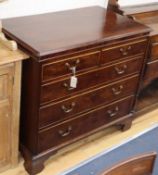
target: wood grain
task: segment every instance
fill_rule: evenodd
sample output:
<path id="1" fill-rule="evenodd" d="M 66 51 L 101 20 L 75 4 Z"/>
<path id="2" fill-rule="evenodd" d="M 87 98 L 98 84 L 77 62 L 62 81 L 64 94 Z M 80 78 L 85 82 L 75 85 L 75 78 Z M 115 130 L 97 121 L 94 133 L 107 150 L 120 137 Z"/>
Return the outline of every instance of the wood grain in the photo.
<path id="1" fill-rule="evenodd" d="M 156 88 L 155 88 L 155 92 L 152 92 L 154 86 L 155 87 L 157 83 L 156 83 L 158 76 L 158 68 L 157 70 L 158 63 L 157 58 L 158 60 L 158 9 L 158 3 L 151 3 L 149 4 L 144 4 L 135 6 L 123 7 L 122 10 L 124 11 L 124 15 L 127 15 L 134 20 L 147 26 L 151 28 L 152 32 L 150 34 L 150 43 L 149 48 L 147 51 L 148 58 L 145 66 L 144 73 L 142 81 L 140 96 L 138 100 L 137 110 L 139 116 L 139 113 L 145 112 L 148 110 L 152 110 L 157 107 L 157 100 L 158 102 L 157 96 L 154 95 L 157 94 Z"/>
<path id="2" fill-rule="evenodd" d="M 19 133 L 20 115 L 20 108 L 21 90 L 21 75 L 22 65 L 21 61 L 16 61 L 14 65 L 15 70 L 14 71 L 14 82 L 13 86 L 12 103 L 12 108 L 11 129 L 11 142 L 12 140 L 11 149 L 12 151 L 10 157 L 11 155 L 11 162 L 12 166 L 16 166 L 19 160 L 18 161 L 19 151 Z"/>
<path id="3" fill-rule="evenodd" d="M 12 94 L 13 88 L 12 83 L 12 79 L 14 75 L 14 65 L 12 64 L 8 64 L 10 65 L 0 66 L 0 84 L 1 82 L 0 89 L 0 127 L 2 132 L 0 132 L 0 169 L 3 169 L 10 165 L 11 165 L 11 154 L 10 154 L 12 150 L 11 148 L 12 140 L 11 132 L 12 132 L 11 128 L 12 124 L 11 120 L 12 106 Z"/>
<path id="4" fill-rule="evenodd" d="M 120 144 L 122 141 L 130 138 L 140 133 L 153 126 L 153 124 L 158 123 L 158 110 L 155 110 L 140 117 L 134 120 L 133 125 L 133 127 L 129 130 L 125 132 L 120 134 L 120 131 L 119 131 L 112 127 L 98 133 L 92 136 L 90 136 L 74 144 L 63 149 L 57 154 L 54 156 L 50 157 L 50 158 L 46 163 L 46 168 L 38 175 L 54 175 L 59 174 L 80 163 L 81 162 L 93 157 L 101 152 L 102 152 L 115 146 Z M 28 173 L 24 170 L 23 163 L 23 158 L 21 158 L 19 163 L 17 167 L 10 169 L 5 172 L 1 173 L 1 175 L 28 175 Z"/>
<path id="5" fill-rule="evenodd" d="M 151 152 L 151 153 L 139 155 L 140 156 L 136 156 L 133 158 L 131 158 L 117 165 L 116 165 L 103 173 L 102 175 L 122 175 L 120 174 L 129 175 L 152 175 L 154 169 L 154 165 L 156 158 L 156 152 Z"/>
<path id="6" fill-rule="evenodd" d="M 119 125 L 119 128 L 125 131 L 131 127 L 132 121 L 134 101 L 137 96 L 137 89 L 132 99 L 131 103 L 125 103 L 122 100 L 129 97 L 131 93 L 116 100 L 115 98 L 106 104 L 100 104 L 93 109 L 89 110 L 78 115 L 69 123 L 69 118 L 57 124 L 48 123 L 52 126 L 44 128 L 39 128 L 39 108 L 54 102 L 62 102 L 59 100 L 64 100 L 77 95 L 81 96 L 81 93 L 87 93 L 91 90 L 95 90 L 104 86 L 134 75 L 138 75 L 140 79 L 145 58 L 145 49 L 147 48 L 149 28 L 118 14 L 100 7 L 89 7 L 79 9 L 53 13 L 4 20 L 4 25 L 3 30 L 8 37 L 16 40 L 20 48 L 24 50 L 30 55 L 31 59 L 23 62 L 23 85 L 21 119 L 21 149 L 26 162 L 24 164 L 27 171 L 31 174 L 35 174 L 41 172 L 44 168 L 44 162 L 50 155 L 54 154 L 61 148 L 111 125 Z M 57 66 L 53 65 L 46 71 L 42 71 L 42 65 L 57 62 L 82 55 L 83 52 L 89 56 L 83 59 L 86 64 L 82 64 L 83 68 L 82 72 L 77 73 L 75 78 L 78 78 L 77 88 L 70 87 L 71 74 L 66 72 L 64 64 L 71 64 L 66 62 Z M 74 105 L 72 103 L 66 110 L 64 105 L 64 111 L 69 112 Z M 99 55 L 88 55 L 95 50 L 98 51 Z M 68 136 L 72 130 L 69 124 L 73 126 L 77 130 L 73 130 L 72 135 Z M 118 106 L 113 106 L 113 102 L 122 101 Z M 102 107 L 105 108 L 112 105 L 107 111 L 99 109 Z M 58 135 L 62 135 L 64 139 L 60 140 Z M 86 103 L 86 99 L 82 98 L 82 103 Z M 85 122 L 81 121 L 84 116 L 85 116 Z M 138 88 L 136 80 L 134 86 Z M 107 117 L 107 113 L 110 115 L 111 119 Z M 48 35 L 40 35 L 45 32 Z M 44 81 L 41 79 L 45 76 Z M 91 97 L 91 101 L 95 100 Z"/>
<path id="7" fill-rule="evenodd" d="M 12 51 L 6 47 L 5 43 L 0 42 L 0 127 L 2 132 L 0 132 L 0 171 L 2 171 L 10 167 L 17 165 L 18 161 L 19 152 L 18 147 L 19 149 L 19 116 L 20 106 L 21 74 L 21 60 L 28 58 L 28 56 L 22 52 L 18 50 L 16 51 Z"/>
<path id="8" fill-rule="evenodd" d="M 88 93 L 84 93 L 59 102 L 52 103 L 48 105 L 41 107 L 39 113 L 40 111 L 39 118 L 39 127 L 41 128 L 51 124 L 54 123 L 76 117 L 79 113 L 82 113 L 88 111 L 97 107 L 103 104 L 107 104 L 115 100 L 119 99 L 128 95 L 134 95 L 136 91 L 138 83 L 139 78 L 137 74 L 136 76 L 132 76 L 131 78 L 127 78 L 109 85 L 104 86 L 99 88 L 95 90 L 89 91 Z M 61 110 L 63 106 L 66 108 L 70 108 L 72 107 L 71 111 L 67 113 L 65 110 Z M 74 103 L 76 105 L 72 106 L 74 107 L 70 106 Z"/>
<path id="9" fill-rule="evenodd" d="M 88 47 L 98 44 L 107 44 L 111 40 L 122 39 L 120 38 L 130 36 L 135 34 L 138 35 L 142 33 L 149 32 L 149 29 L 138 23 L 130 21 L 127 17 L 122 16 L 111 11 L 107 11 L 103 8 L 99 7 L 89 7 L 60 12 L 37 15 L 27 17 L 7 19 L 3 20 L 3 30 L 5 34 L 13 39 L 18 42 L 18 44 L 24 48 L 32 55 L 39 57 L 51 55 L 67 51 L 75 51 L 76 49 Z"/>
<path id="10" fill-rule="evenodd" d="M 15 51 L 12 51 L 8 49 L 1 43 L 0 44 L 0 65 L 2 65 L 17 61 L 23 60 L 29 58 L 29 56 L 23 52 L 19 50 Z"/>
<path id="11" fill-rule="evenodd" d="M 69 97 L 76 94 L 77 93 L 87 91 L 91 88 L 94 87 L 101 87 L 101 86 L 126 77 L 136 73 L 140 73 L 143 58 L 139 57 L 127 61 L 121 62 L 117 64 L 113 64 L 109 66 L 96 69 L 92 71 L 86 72 L 87 73 L 77 75 L 78 80 L 78 84 L 77 88 L 71 90 L 67 89 L 69 88 L 70 81 L 70 77 L 54 82 L 49 83 L 42 86 L 41 87 L 41 104 L 47 103 L 52 101 L 55 100 L 60 99 L 64 97 Z M 121 74 L 117 74 L 116 68 L 124 71 L 125 72 Z M 124 70 L 124 66 L 127 66 L 127 69 Z M 67 86 L 63 85 L 67 84 Z"/>

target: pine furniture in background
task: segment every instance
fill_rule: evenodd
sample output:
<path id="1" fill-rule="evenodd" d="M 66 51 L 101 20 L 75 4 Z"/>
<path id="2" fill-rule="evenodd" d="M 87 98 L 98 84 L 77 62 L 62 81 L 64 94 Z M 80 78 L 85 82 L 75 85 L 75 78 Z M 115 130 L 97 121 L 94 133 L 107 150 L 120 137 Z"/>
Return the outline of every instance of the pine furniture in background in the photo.
<path id="1" fill-rule="evenodd" d="M 0 28 L 0 172 L 16 165 L 17 165 L 18 161 L 19 151 L 19 130 L 20 108 L 20 103 L 21 81 L 21 62 L 22 60 L 27 58 L 28 56 L 22 52 L 18 50 L 15 42 L 14 41 L 10 41 L 6 39 Z"/>

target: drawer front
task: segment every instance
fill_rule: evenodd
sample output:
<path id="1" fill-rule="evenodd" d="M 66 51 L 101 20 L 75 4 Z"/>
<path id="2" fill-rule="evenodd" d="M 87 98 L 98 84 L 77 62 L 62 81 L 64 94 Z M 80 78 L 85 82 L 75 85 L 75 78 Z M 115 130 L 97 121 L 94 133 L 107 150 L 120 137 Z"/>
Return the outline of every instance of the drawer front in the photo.
<path id="1" fill-rule="evenodd" d="M 131 97 L 123 100 L 98 109 L 89 113 L 85 114 L 78 118 L 71 120 L 68 121 L 56 126 L 43 130 L 39 131 L 39 137 L 38 144 L 39 142 L 38 148 L 39 152 L 49 149 L 52 147 L 55 147 L 77 138 L 79 136 L 81 136 L 97 128 L 107 124 L 120 118 L 130 113 L 131 111 L 133 101 L 133 97 Z"/>
<path id="2" fill-rule="evenodd" d="M 108 62 L 117 61 L 125 58 L 130 56 L 134 56 L 139 54 L 143 54 L 143 56 L 147 46 L 147 41 L 145 40 L 141 40 L 143 41 L 136 41 L 132 43 L 126 44 L 123 45 L 110 48 L 107 48 L 102 51 L 101 64 L 107 64 Z"/>
<path id="3" fill-rule="evenodd" d="M 131 60 L 127 61 L 117 64 L 112 65 L 104 68 L 99 69 L 95 71 L 80 75 L 77 76 L 78 80 L 77 88 L 73 88 L 75 89 L 69 87 L 70 82 L 70 78 L 65 79 L 61 81 L 55 82 L 57 83 L 52 83 L 41 86 L 41 104 L 47 103 L 52 101 L 58 99 L 68 96 L 74 95 L 76 93 L 80 91 L 86 90 L 89 88 L 103 84 L 112 82 L 113 81 L 124 77 L 135 73 L 139 73 L 142 66 L 142 64 L 143 58 L 138 58 Z"/>
<path id="4" fill-rule="evenodd" d="M 158 43 L 154 43 L 153 45 L 152 43 L 151 54 L 151 59 L 154 60 L 158 60 Z"/>
<path id="5" fill-rule="evenodd" d="M 138 76 L 133 76 L 133 77 L 125 79 L 125 80 L 117 82 L 107 86 L 102 87 L 96 90 L 91 91 L 88 93 L 65 100 L 45 107 L 40 108 L 39 127 L 40 128 L 50 125 L 55 122 L 58 122 L 64 119 L 68 119 L 73 116 L 75 116 L 80 113 L 92 109 L 90 108 L 95 108 L 99 105 L 104 105 L 108 103 L 118 99 L 126 96 L 133 95 L 136 91 L 139 78 Z"/>
<path id="6" fill-rule="evenodd" d="M 96 51 L 94 52 L 88 53 L 78 56 L 70 58 L 67 58 L 61 61 L 56 62 L 52 63 L 47 63 L 42 65 L 42 80 L 43 82 L 55 79 L 56 78 L 58 78 L 62 76 L 71 75 L 74 69 L 76 70 L 76 73 L 80 72 L 83 70 L 85 70 L 93 68 L 98 66 L 100 57 L 100 51 Z"/>
<path id="7" fill-rule="evenodd" d="M 149 62 L 147 65 L 146 72 L 144 78 L 144 86 L 147 86 L 150 82 L 151 84 L 151 80 L 152 81 L 157 78 L 158 78 L 158 59 L 157 61 Z"/>

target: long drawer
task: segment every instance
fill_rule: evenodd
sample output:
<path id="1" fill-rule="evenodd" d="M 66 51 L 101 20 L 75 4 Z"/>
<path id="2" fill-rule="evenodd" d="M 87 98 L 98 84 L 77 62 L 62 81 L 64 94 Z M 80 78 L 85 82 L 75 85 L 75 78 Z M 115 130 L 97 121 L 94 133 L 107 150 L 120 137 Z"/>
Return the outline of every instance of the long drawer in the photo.
<path id="1" fill-rule="evenodd" d="M 144 55 L 147 45 L 147 40 L 142 39 L 144 40 L 130 42 L 128 43 L 123 44 L 118 46 L 119 45 L 109 48 L 103 49 L 102 52 L 101 62 L 99 63 L 103 64 L 106 64 L 113 61 L 117 61 L 130 56 L 137 56 L 135 55 L 140 54 Z"/>
<path id="2" fill-rule="evenodd" d="M 143 57 L 139 57 L 134 59 L 111 65 L 107 67 L 105 67 L 83 74 L 81 74 L 77 76 L 78 80 L 77 88 L 70 88 L 69 83 L 70 85 L 70 77 L 62 80 L 60 81 L 54 82 L 47 84 L 41 86 L 41 95 L 40 100 L 41 104 L 48 103 L 54 100 L 73 95 L 82 91 L 86 91 L 90 88 L 97 87 L 95 86 L 99 86 L 102 84 L 109 83 L 113 81 L 117 80 L 130 75 L 132 74 L 139 73 L 141 69 L 142 65 Z"/>
<path id="3" fill-rule="evenodd" d="M 59 122 L 64 119 L 68 119 L 71 117 L 75 116 L 80 113 L 92 109 L 90 108 L 95 108 L 99 105 L 106 104 L 126 96 L 133 95 L 136 91 L 138 83 L 139 78 L 137 74 L 135 76 L 128 78 L 127 78 L 123 80 L 106 86 L 104 86 L 96 90 L 93 90 L 87 93 L 72 97 L 72 98 L 45 106 L 40 108 L 39 119 L 39 128 L 45 127 L 52 124 L 52 123 Z"/>
<path id="4" fill-rule="evenodd" d="M 130 113 L 132 108 L 133 101 L 134 97 L 130 97 L 119 101 L 118 101 L 112 104 L 98 108 L 98 109 L 82 115 L 75 119 L 70 120 L 58 125 L 39 131 L 38 142 L 38 151 L 41 152 L 51 148 L 65 143 L 68 142 L 93 130 L 109 123 L 118 119 Z"/>

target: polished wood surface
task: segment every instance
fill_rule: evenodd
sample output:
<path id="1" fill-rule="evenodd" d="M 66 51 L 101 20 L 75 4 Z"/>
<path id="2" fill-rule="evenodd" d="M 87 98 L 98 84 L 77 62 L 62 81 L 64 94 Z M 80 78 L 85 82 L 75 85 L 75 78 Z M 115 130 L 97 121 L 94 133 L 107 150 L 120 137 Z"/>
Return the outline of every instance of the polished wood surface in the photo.
<path id="1" fill-rule="evenodd" d="M 151 59 L 152 61 L 157 60 L 158 60 L 158 42 L 154 42 L 156 43 L 152 43 L 151 54 Z"/>
<path id="2" fill-rule="evenodd" d="M 62 57 L 60 61 L 53 62 L 47 61 L 47 62 L 42 64 L 42 82 L 48 81 L 61 77 L 65 76 L 66 77 L 72 74 L 73 68 L 77 69 L 76 70 L 76 74 L 77 74 L 84 71 L 85 70 L 90 70 L 95 68 L 98 67 L 99 63 L 100 55 L 101 55 L 101 51 L 99 50 L 95 50 L 88 53 L 81 53 L 81 55 L 77 55 L 73 57 L 70 57 L 64 58 L 64 61 Z"/>
<path id="3" fill-rule="evenodd" d="M 158 61 L 154 61 L 147 63 L 146 71 L 144 75 L 144 78 L 143 87 L 147 87 L 151 82 L 152 84 L 152 81 L 157 79 L 158 77 L 158 68 L 157 70 L 158 65 Z"/>
<path id="4" fill-rule="evenodd" d="M 35 56 L 46 56 L 57 53 L 62 52 L 69 50 L 75 50 L 76 48 L 80 48 L 87 47 L 98 44 L 106 44 L 110 40 L 114 39 L 118 39 L 136 34 L 137 35 L 150 31 L 142 25 L 135 22 L 131 22 L 127 17 L 124 17 L 111 11 L 107 11 L 103 8 L 99 7 L 89 7 L 80 9 L 46 14 L 12 19 L 7 19 L 3 21 L 3 31 L 10 37 L 16 40 L 22 46 L 28 51 Z"/>
<path id="5" fill-rule="evenodd" d="M 156 152 L 152 152 L 152 153 L 145 154 L 132 158 L 117 165 L 103 173 L 102 175 L 123 175 L 151 175 L 153 173 L 154 165 L 157 154 Z"/>
<path id="6" fill-rule="evenodd" d="M 135 115 L 140 117 L 143 114 L 158 108 L 158 90 L 157 92 L 158 86 L 157 79 L 155 79 L 155 80 L 149 83 L 149 81 L 146 87 L 142 89 L 138 97 L 138 102 L 136 106 L 137 115 Z"/>
<path id="7" fill-rule="evenodd" d="M 110 48 L 106 48 L 102 50 L 102 53 L 101 64 L 108 64 L 110 62 L 115 62 L 119 60 L 121 61 L 121 59 L 127 59 L 132 56 L 143 55 L 145 54 L 144 50 L 146 49 L 146 40 L 141 40 L 143 41 L 139 40 L 140 41 L 135 40 L 133 41 L 129 41 L 127 44 L 127 42 L 121 45 L 114 46 Z"/>
<path id="8" fill-rule="evenodd" d="M 116 6 L 116 8 L 119 4 L 118 5 L 118 0 L 109 0 L 108 2 L 108 6 L 113 5 L 111 6 Z"/>
<path id="9" fill-rule="evenodd" d="M 152 29 L 151 36 L 158 35 L 158 12 L 156 11 L 151 11 L 147 13 L 147 12 L 137 14 L 133 14 L 130 16 L 132 16 L 138 21 L 141 23 L 146 25 Z"/>
<path id="10" fill-rule="evenodd" d="M 148 45 L 148 40 L 149 28 L 111 11 L 107 11 L 100 7 L 90 7 L 86 8 L 48 14 L 4 20 L 4 26 L 3 31 L 10 37 L 18 42 L 20 48 L 29 54 L 31 58 L 23 62 L 22 98 L 21 117 L 21 150 L 25 160 L 24 165 L 29 174 L 37 174 L 43 170 L 45 160 L 65 146 L 105 128 L 114 125 L 124 131 L 130 128 L 132 124 L 132 117 L 134 114 L 134 106 L 136 99 L 140 80 L 146 56 L 146 49 Z M 128 81 L 126 79 L 133 79 L 131 87 L 126 85 L 112 86 L 115 84 Z M 41 32 L 48 33 L 49 35 L 41 35 Z M 76 105 L 78 105 L 77 111 L 73 111 Z M 68 117 L 63 116 L 62 112 L 66 113 Z M 72 81 L 77 80 L 74 87 Z M 106 91 L 107 86 L 113 88 Z M 41 110 L 46 108 L 49 107 L 48 111 Z M 107 92 L 111 91 L 112 95 Z M 103 101 L 107 98 L 107 102 Z M 70 24 L 65 26 L 65 23 Z M 100 90 L 104 88 L 102 92 Z M 43 112 L 44 118 L 41 112 Z"/>
<path id="11" fill-rule="evenodd" d="M 92 70 L 94 71 L 87 72 L 84 74 L 77 75 L 78 81 L 78 87 L 73 89 L 69 88 L 70 81 L 70 77 L 67 78 L 56 82 L 52 82 L 41 86 L 41 96 L 40 100 L 41 104 L 47 103 L 52 101 L 55 100 L 60 99 L 64 97 L 68 97 L 77 94 L 75 93 L 86 91 L 92 88 L 99 87 L 102 85 L 110 83 L 113 81 L 116 81 L 120 79 L 136 73 L 140 73 L 143 60 L 143 57 L 140 57 L 132 59 L 122 62 L 105 67 L 97 69 Z M 84 82 L 88 82 L 88 84 L 86 83 Z"/>
<path id="12" fill-rule="evenodd" d="M 157 70 L 158 63 L 157 58 L 158 60 L 158 9 L 158 3 L 150 3 L 150 4 L 127 7 L 120 8 L 124 11 L 124 15 L 127 15 L 134 20 L 143 24 L 151 28 L 153 30 L 150 34 L 150 44 L 148 52 L 148 56 L 147 65 L 146 63 L 142 84 L 142 91 L 140 92 L 140 96 L 138 100 L 137 111 L 138 109 L 138 115 L 148 110 L 153 110 L 153 108 L 157 108 L 158 99 L 156 95 L 153 95 L 158 93 L 155 90 L 157 85 L 156 83 L 158 76 L 158 68 Z M 153 92 L 154 94 L 152 94 L 152 90 Z"/>
<path id="13" fill-rule="evenodd" d="M 156 2 L 154 3 L 149 3 L 137 5 L 122 7 L 120 7 L 124 12 L 125 15 L 140 14 L 145 13 L 150 13 L 151 11 L 155 12 L 153 11 L 157 11 L 158 7 L 158 3 Z"/>
<path id="14" fill-rule="evenodd" d="M 121 10 L 119 8 L 119 4 L 118 0 L 108 0 L 108 4 L 107 8 L 110 10 L 118 12 L 118 10 L 121 14 Z"/>
<path id="15" fill-rule="evenodd" d="M 63 123 L 53 127 L 47 128 L 39 132 L 39 142 L 38 151 L 41 152 L 50 148 L 54 147 L 62 147 L 62 144 L 68 144 L 68 142 L 73 142 L 74 138 L 76 140 L 78 136 L 86 135 L 89 131 L 96 129 L 102 126 L 104 126 L 104 127 L 111 122 L 118 120 L 123 116 L 125 116 L 129 114 L 132 108 L 133 101 L 133 97 L 129 97 L 120 101 L 118 101 L 114 103 L 107 106 L 98 108 L 97 110 L 91 111 L 89 113 L 79 116 L 75 119 L 69 120 Z M 55 142 L 53 141 L 56 140 Z"/>
<path id="16" fill-rule="evenodd" d="M 93 90 L 92 90 L 87 93 L 85 92 L 76 96 L 74 96 L 70 98 L 56 103 L 56 102 L 50 104 L 42 107 L 40 109 L 39 123 L 39 127 L 41 128 L 56 122 L 60 122 L 63 120 L 68 119 L 73 117 L 73 118 L 78 114 L 84 112 L 85 112 L 103 104 L 106 104 L 118 99 L 119 99 L 128 95 L 134 95 L 137 89 L 138 82 L 139 78 L 138 75 L 134 75 L 133 77 L 127 78 L 121 81 L 116 82 L 109 85 L 106 85 L 100 88 Z"/>

